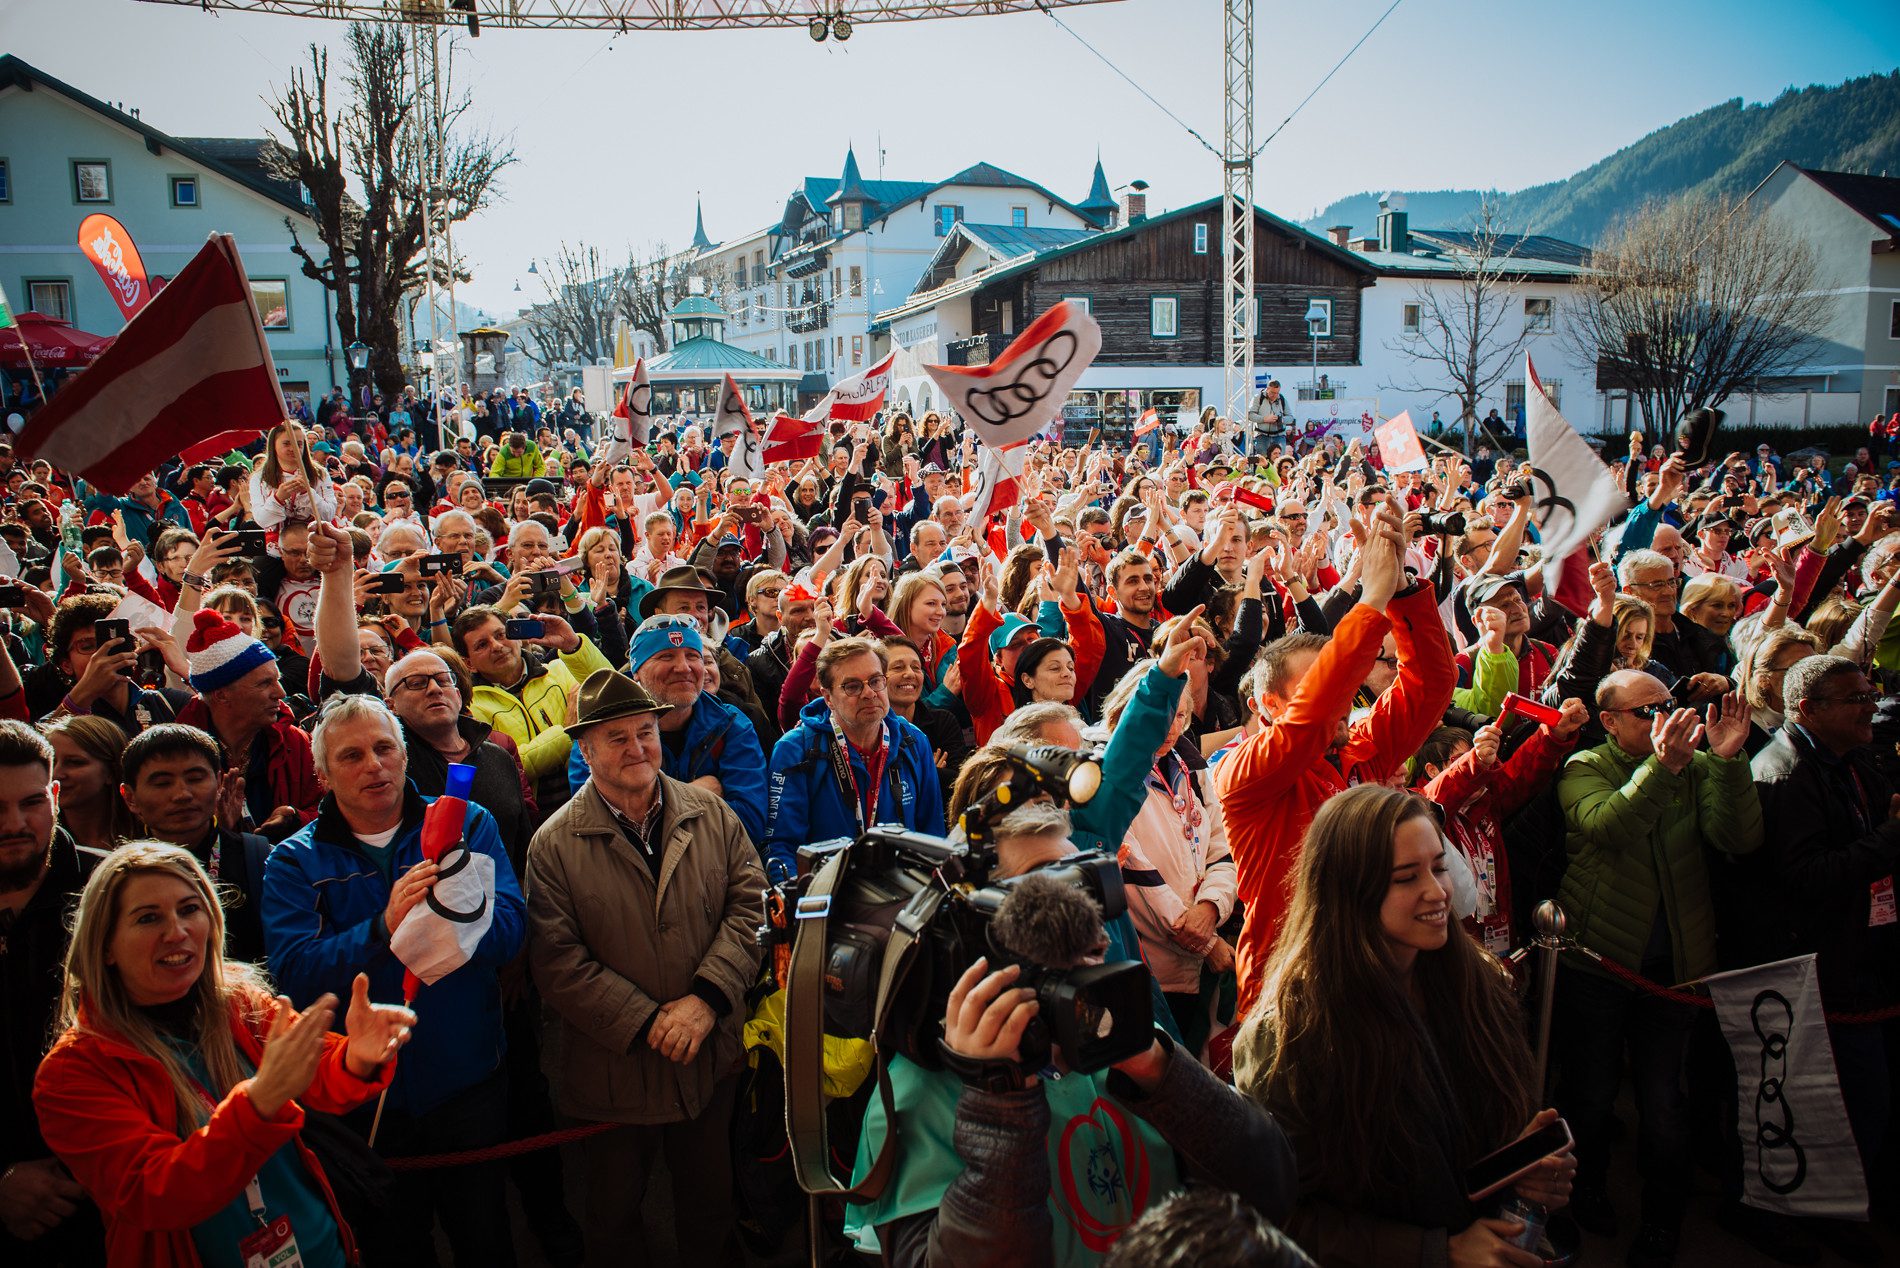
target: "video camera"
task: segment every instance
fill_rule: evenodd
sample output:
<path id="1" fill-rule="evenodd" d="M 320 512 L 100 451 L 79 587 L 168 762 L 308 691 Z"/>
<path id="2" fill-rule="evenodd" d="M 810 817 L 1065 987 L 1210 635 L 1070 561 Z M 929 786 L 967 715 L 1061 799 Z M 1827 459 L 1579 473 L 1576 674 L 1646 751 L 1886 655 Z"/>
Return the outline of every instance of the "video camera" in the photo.
<path id="1" fill-rule="evenodd" d="M 1018 986 L 1034 988 L 1041 1008 L 1020 1045 L 1020 1070 L 1033 1074 L 1059 1053 L 1069 1070 L 1090 1073 L 1145 1050 L 1152 1041 L 1153 1019 L 1148 971 L 1142 962 L 1035 964 L 995 943 L 990 924 L 1023 877 L 997 877 L 991 822 L 1043 792 L 1060 805 L 1087 801 L 1100 786 L 1101 768 L 1092 757 L 1050 745 L 1009 751 L 1009 779 L 963 814 L 956 837 L 942 838 L 887 825 L 872 827 L 856 839 L 838 839 L 799 850 L 799 875 L 769 890 L 761 942 L 773 950 L 779 983 L 788 989 L 788 1014 L 797 1006 L 791 997 L 812 986 L 799 978 L 794 945 L 813 920 L 824 920 L 822 970 L 824 1033 L 837 1037 L 876 1038 L 881 1060 L 898 1051 L 925 1068 L 942 1069 L 941 1026 L 951 988 L 972 962 L 985 955 L 993 966 L 1022 965 Z M 1128 907 L 1118 862 L 1112 854 L 1088 849 L 1027 874 L 1057 878 L 1089 895 L 1107 923 Z"/>

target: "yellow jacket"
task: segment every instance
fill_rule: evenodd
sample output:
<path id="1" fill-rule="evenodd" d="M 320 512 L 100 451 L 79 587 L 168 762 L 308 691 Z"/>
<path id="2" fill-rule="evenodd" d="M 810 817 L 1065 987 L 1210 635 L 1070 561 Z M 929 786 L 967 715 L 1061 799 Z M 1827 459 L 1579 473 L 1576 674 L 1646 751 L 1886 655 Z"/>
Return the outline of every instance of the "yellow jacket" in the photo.
<path id="1" fill-rule="evenodd" d="M 570 694 L 594 671 L 611 667 L 606 658 L 584 634 L 577 649 L 543 665 L 531 667 L 525 680 L 512 690 L 480 682 L 473 689 L 470 714 L 513 739 L 527 777 L 535 787 L 543 812 L 567 799 L 567 763 L 571 744 L 565 728 Z"/>

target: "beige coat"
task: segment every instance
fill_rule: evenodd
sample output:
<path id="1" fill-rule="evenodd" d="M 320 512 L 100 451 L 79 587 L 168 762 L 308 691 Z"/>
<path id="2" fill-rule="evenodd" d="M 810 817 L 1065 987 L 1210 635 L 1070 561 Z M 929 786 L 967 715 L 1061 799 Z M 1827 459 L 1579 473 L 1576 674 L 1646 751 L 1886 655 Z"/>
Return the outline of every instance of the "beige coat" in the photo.
<path id="1" fill-rule="evenodd" d="M 763 915 L 764 872 L 739 820 L 721 798 L 661 775 L 665 800 L 661 829 L 666 843 L 657 884 L 637 850 L 627 842 L 591 780 L 541 827 L 531 842 L 524 881 L 528 908 L 530 965 L 543 999 L 559 1016 L 558 1034 L 550 1037 L 552 1087 L 560 1110 L 578 1119 L 632 1123 L 666 1123 L 695 1118 L 704 1110 L 717 1082 L 739 1069 L 746 994 L 754 982 L 762 955 L 754 937 Z M 696 976 L 712 983 L 731 1005 L 691 1062 L 679 1065 L 649 1048 L 641 1032 L 660 1005 L 690 994 Z"/>

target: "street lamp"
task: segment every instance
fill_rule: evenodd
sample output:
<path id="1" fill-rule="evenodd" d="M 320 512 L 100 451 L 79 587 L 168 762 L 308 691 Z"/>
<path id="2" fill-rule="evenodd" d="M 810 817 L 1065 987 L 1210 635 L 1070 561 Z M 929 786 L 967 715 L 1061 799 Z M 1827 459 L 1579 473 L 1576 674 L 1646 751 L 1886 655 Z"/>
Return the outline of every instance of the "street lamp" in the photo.
<path id="1" fill-rule="evenodd" d="M 358 373 L 366 371 L 369 365 L 371 349 L 359 340 L 347 346 L 345 350 L 346 359 L 352 373 L 351 377 L 354 382 Z M 362 389 L 361 404 L 368 405 L 368 392 L 366 384 Z"/>
<path id="2" fill-rule="evenodd" d="M 1318 350 L 1318 343 L 1322 330 L 1329 322 L 1330 315 L 1328 310 L 1318 299 L 1309 300 L 1309 306 L 1305 314 L 1305 319 L 1312 341 L 1312 382 L 1313 398 L 1316 402 L 1319 398 L 1319 376 L 1317 368 Z"/>

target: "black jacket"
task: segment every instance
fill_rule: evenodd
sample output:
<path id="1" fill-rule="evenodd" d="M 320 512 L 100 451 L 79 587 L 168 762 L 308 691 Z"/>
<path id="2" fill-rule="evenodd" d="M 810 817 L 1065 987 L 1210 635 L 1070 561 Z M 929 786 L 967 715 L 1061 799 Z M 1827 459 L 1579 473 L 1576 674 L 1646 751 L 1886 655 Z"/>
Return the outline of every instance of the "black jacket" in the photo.
<path id="1" fill-rule="evenodd" d="M 458 735 L 472 747 L 465 760 L 477 766 L 470 800 L 488 810 L 494 816 L 502 843 L 518 876 L 524 872 L 527 845 L 543 817 L 529 794 L 518 759 L 490 739 L 494 728 L 465 714 L 457 720 Z M 407 775 L 423 796 L 433 798 L 445 793 L 449 759 L 404 724 L 403 730 L 408 758 Z"/>
<path id="2" fill-rule="evenodd" d="M 1820 747 L 1791 721 L 1786 723 L 1751 764 L 1763 812 L 1764 834 L 1774 866 L 1774 906 L 1782 912 L 1793 942 L 1785 954 L 1819 953 L 1818 971 L 1825 1006 L 1836 1011 L 1877 1008 L 1900 1002 L 1900 923 L 1871 926 L 1871 887 L 1892 876 L 1900 865 L 1900 821 L 1888 815 L 1893 788 L 1868 747 L 1837 757 Z"/>
<path id="3" fill-rule="evenodd" d="M 5 1087 L 0 1099 L 0 1169 L 22 1160 L 47 1158 L 51 1153 L 40 1134 L 32 1101 L 33 1080 L 41 1059 L 50 1044 L 51 1030 L 63 981 L 63 959 L 67 944 L 66 918 L 74 900 L 103 853 L 77 844 L 65 830 L 55 827 L 48 871 L 34 894 L 9 924 L 0 929 L 0 1034 L 4 1034 Z"/>

